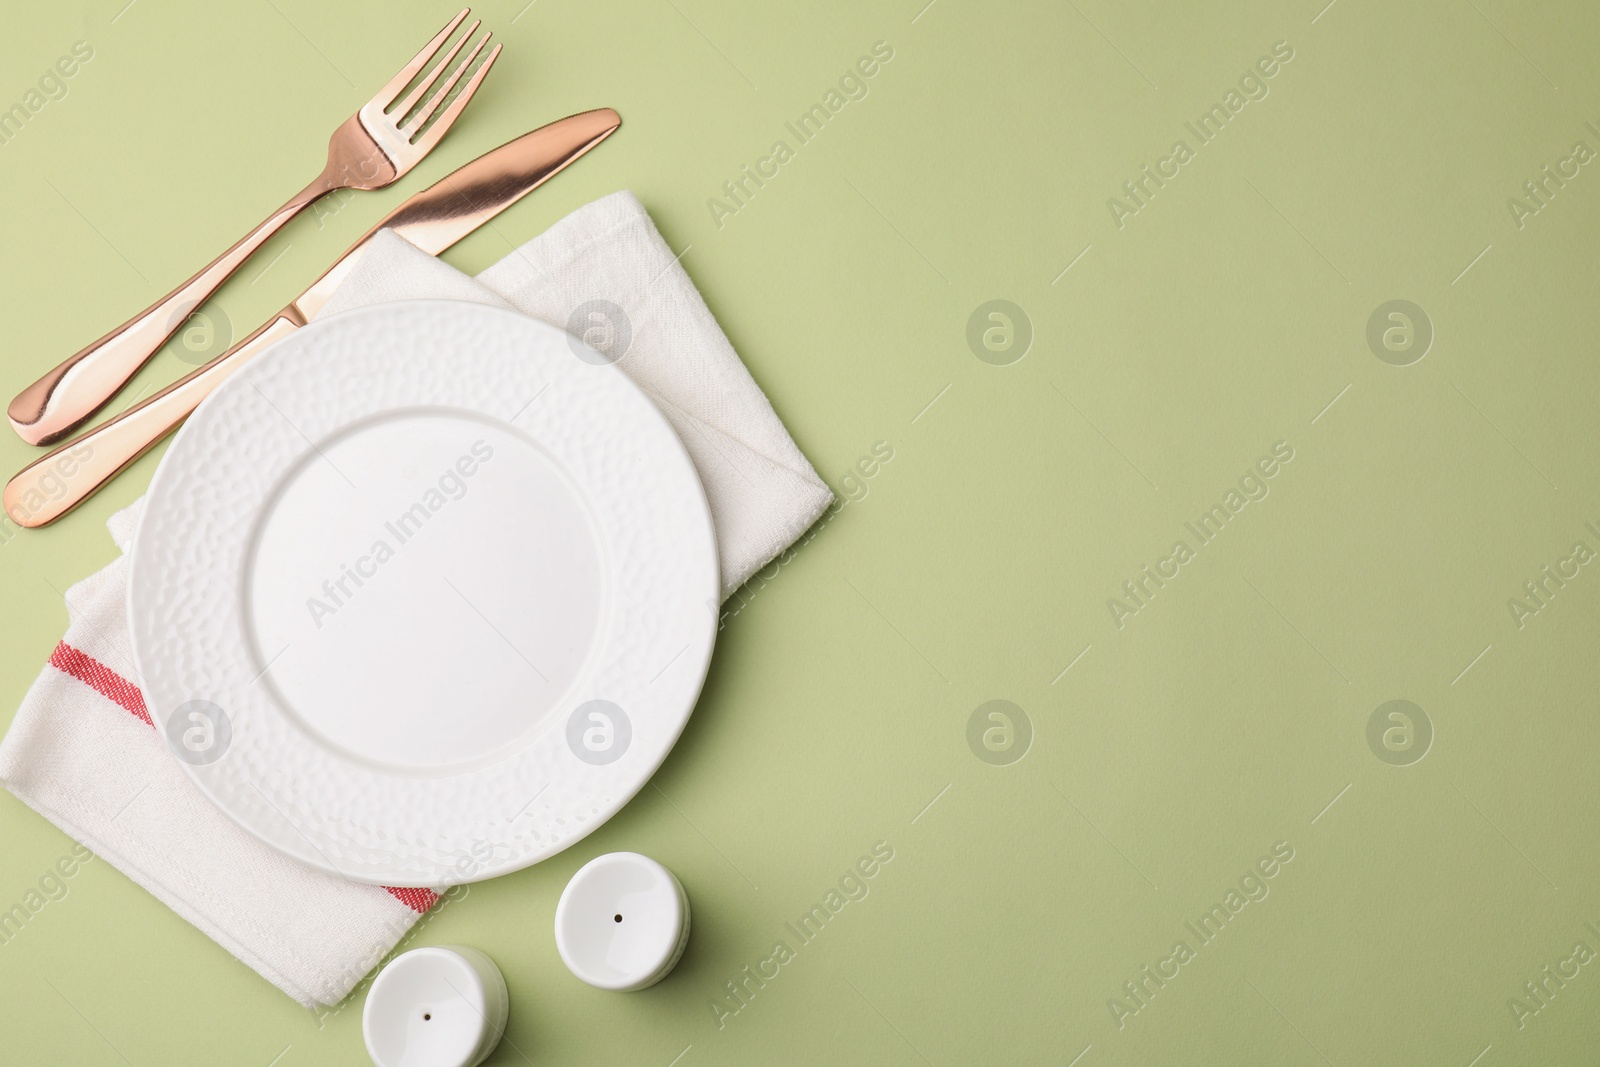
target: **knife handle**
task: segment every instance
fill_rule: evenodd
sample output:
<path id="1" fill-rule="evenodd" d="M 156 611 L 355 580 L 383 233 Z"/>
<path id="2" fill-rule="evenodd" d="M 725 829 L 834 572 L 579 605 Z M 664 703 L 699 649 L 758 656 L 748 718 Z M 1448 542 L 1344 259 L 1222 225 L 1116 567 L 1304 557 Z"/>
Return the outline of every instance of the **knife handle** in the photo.
<path id="1" fill-rule="evenodd" d="M 288 309 L 228 351 L 107 422 L 48 453 L 16 474 L 5 486 L 3 498 L 5 512 L 20 526 L 33 529 L 50 524 L 80 505 L 176 428 L 212 391 L 252 357 L 300 327 L 304 323 Z"/>
<path id="2" fill-rule="evenodd" d="M 6 413 L 16 433 L 29 444 L 46 445 L 63 439 L 103 407 L 182 325 L 189 315 L 209 298 L 246 259 L 299 212 L 332 188 L 324 175 L 302 190 L 236 244 L 168 295 L 127 322 L 68 358 L 21 392 L 11 402 Z"/>

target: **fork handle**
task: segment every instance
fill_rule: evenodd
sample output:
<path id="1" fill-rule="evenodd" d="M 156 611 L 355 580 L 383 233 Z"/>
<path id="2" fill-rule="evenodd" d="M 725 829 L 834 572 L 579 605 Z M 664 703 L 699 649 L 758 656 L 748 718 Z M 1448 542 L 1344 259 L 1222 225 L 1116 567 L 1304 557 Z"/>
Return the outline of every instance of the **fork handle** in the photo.
<path id="1" fill-rule="evenodd" d="M 19 472 L 5 486 L 3 497 L 5 511 L 20 527 L 35 528 L 53 523 L 93 495 L 178 426 L 215 388 L 256 354 L 303 325 L 303 321 L 288 308 L 233 348 L 109 421 L 50 452 Z"/>
<path id="2" fill-rule="evenodd" d="M 51 444 L 68 435 L 108 402 L 176 331 L 194 310 L 204 303 L 243 262 L 300 211 L 340 185 L 325 172 L 234 245 L 159 302 L 75 354 L 18 394 L 8 407 L 8 417 L 17 434 L 30 444 Z"/>

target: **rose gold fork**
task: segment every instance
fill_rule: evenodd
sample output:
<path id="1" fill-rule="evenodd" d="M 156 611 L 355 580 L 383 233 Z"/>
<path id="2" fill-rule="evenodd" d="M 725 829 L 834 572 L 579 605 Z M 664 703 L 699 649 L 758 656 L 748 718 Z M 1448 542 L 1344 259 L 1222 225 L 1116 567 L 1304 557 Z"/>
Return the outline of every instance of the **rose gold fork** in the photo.
<path id="1" fill-rule="evenodd" d="M 471 9 L 462 9 L 377 95 L 333 132 L 323 172 L 250 233 L 164 299 L 74 355 L 17 395 L 8 408 L 8 418 L 20 437 L 32 444 L 48 444 L 67 436 L 103 406 L 254 251 L 297 214 L 328 193 L 341 190 L 383 189 L 406 174 L 435 147 L 466 107 L 502 50 L 497 43 L 452 101 L 451 94 L 476 61 L 492 34 L 486 32 L 434 93 L 432 89 L 482 22 L 476 20 L 436 65 L 402 100 L 401 93 L 449 40 Z"/>

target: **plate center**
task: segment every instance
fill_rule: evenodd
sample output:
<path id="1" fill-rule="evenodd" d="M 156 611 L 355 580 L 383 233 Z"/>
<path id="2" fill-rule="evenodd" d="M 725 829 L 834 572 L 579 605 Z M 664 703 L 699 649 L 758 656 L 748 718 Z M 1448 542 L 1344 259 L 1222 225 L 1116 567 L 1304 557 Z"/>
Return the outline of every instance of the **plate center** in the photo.
<path id="1" fill-rule="evenodd" d="M 394 413 L 354 426 L 307 452 L 261 511 L 246 569 L 247 614 L 261 681 L 303 727 L 358 759 L 400 770 L 439 772 L 483 760 L 534 734 L 577 679 L 594 644 L 604 597 L 599 544 L 584 499 L 554 457 L 511 429 L 465 412 L 429 409 Z"/>

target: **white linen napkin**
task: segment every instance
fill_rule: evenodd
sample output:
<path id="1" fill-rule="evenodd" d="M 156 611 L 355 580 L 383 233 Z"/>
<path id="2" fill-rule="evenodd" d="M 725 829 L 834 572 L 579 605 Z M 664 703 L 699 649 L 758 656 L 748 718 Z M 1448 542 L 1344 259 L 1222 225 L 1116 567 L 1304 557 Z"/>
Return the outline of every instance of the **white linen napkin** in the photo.
<path id="1" fill-rule="evenodd" d="M 430 890 L 383 888 L 345 880 L 305 866 L 263 844 L 222 815 L 201 795 L 158 739 L 138 688 L 126 623 L 127 555 L 68 589 L 69 629 L 26 696 L 0 746 L 0 784 L 138 883 L 307 1008 L 339 1003 L 440 897 Z M 682 438 L 706 488 L 718 540 L 724 598 L 798 538 L 834 500 L 832 494 L 798 449 L 635 196 L 621 191 L 581 208 L 477 277 L 468 277 L 388 232 L 381 233 L 321 314 L 399 299 L 443 297 L 512 308 L 564 329 L 574 328 L 650 394 Z M 125 554 L 136 529 L 141 500 L 113 516 L 108 525 Z"/>

